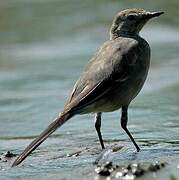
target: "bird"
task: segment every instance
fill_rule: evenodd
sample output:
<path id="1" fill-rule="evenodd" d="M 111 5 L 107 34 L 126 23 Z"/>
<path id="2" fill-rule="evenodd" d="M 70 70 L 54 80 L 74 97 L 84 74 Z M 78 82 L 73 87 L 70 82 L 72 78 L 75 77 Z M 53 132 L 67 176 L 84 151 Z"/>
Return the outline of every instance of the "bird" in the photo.
<path id="1" fill-rule="evenodd" d="M 80 77 L 75 84 L 72 91 L 67 100 L 64 106 L 64 108 L 54 121 L 34 140 L 29 144 L 26 148 L 16 159 L 11 166 L 13 167 L 19 164 L 33 151 L 44 141 L 58 128 L 64 124 L 68 120 L 76 115 L 82 114 L 93 113 L 95 114 L 95 126 L 102 150 L 105 148 L 101 132 L 101 117 L 103 112 L 110 112 L 122 109 L 121 110 L 121 116 L 120 121 L 122 129 L 126 132 L 138 152 L 140 149 L 127 127 L 128 117 L 128 109 L 131 102 L 138 94 L 143 86 L 147 76 L 150 64 L 151 51 L 148 42 L 139 35 L 139 33 L 143 27 L 150 19 L 161 15 L 165 12 L 159 11 L 151 12 L 140 8 L 124 9 L 117 13 L 112 22 L 109 34 L 109 38 L 97 51 L 84 69 Z"/>

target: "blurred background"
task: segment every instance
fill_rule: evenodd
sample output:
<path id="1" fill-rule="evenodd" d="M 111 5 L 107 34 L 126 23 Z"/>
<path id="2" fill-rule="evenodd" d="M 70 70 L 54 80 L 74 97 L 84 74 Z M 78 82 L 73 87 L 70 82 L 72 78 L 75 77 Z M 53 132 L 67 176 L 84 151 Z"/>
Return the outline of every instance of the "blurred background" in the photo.
<path id="1" fill-rule="evenodd" d="M 143 149 L 159 149 L 158 156 L 162 157 L 165 155 L 161 149 L 169 149 L 169 155 L 175 154 L 176 149 L 179 145 L 179 113 L 178 109 L 179 103 L 179 61 L 178 57 L 179 41 L 179 18 L 178 14 L 179 0 L 174 0 L 170 1 L 164 0 L 151 1 L 137 0 L 127 0 L 123 1 L 113 0 L 22 0 L 0 0 L 0 154 L 9 150 L 19 154 L 31 140 L 44 129 L 57 115 L 63 108 L 64 103 L 75 82 L 84 66 L 89 60 L 100 45 L 105 41 L 109 39 L 109 29 L 114 15 L 121 10 L 134 7 L 141 8 L 151 11 L 160 10 L 166 13 L 160 17 L 153 19 L 142 30 L 141 34 L 149 43 L 152 49 L 151 66 L 148 78 L 144 87 L 139 95 L 132 103 L 129 113 L 129 128 L 139 144 Z M 93 115 L 76 116 L 61 128 L 35 152 L 28 160 L 24 162 L 25 166 L 23 170 L 15 169 L 9 169 L 9 164 L 5 163 L 1 163 L 0 170 L 0 175 L 6 179 L 24 177 L 32 178 L 47 177 L 54 178 L 58 176 L 72 176 L 68 173 L 76 172 L 75 167 L 81 170 L 83 175 L 82 167 L 85 168 L 90 172 L 94 158 L 93 154 L 100 152 L 100 147 L 94 127 Z M 134 149 L 127 136 L 119 126 L 120 112 L 105 113 L 103 119 L 102 132 L 107 146 L 116 143 L 120 145 L 123 144 L 126 151 Z M 79 158 L 65 158 L 66 153 L 76 152 L 80 149 L 83 152 Z M 83 149 L 89 149 L 89 151 Z"/>

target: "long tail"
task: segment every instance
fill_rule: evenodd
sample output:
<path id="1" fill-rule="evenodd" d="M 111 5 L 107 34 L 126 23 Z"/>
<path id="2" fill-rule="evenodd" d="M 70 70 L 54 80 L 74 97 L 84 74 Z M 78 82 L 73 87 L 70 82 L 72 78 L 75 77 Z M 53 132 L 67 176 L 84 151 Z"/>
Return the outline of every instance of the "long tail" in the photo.
<path id="1" fill-rule="evenodd" d="M 12 165 L 12 167 L 17 166 L 19 164 L 32 152 L 44 141 L 58 128 L 66 122 L 71 116 L 68 114 L 64 114 L 66 115 L 61 115 L 52 122 L 39 136 L 26 147 L 26 148 L 18 157 L 14 162 Z"/>

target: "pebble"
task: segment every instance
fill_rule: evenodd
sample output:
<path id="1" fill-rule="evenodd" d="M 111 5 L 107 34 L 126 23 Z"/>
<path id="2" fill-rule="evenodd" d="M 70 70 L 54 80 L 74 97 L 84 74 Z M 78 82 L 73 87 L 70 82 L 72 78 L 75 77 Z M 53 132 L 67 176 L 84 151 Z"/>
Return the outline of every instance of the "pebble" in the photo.
<path id="1" fill-rule="evenodd" d="M 8 158 L 12 158 L 12 157 L 16 156 L 16 155 L 9 151 L 7 151 L 4 156 L 4 157 Z"/>
<path id="2" fill-rule="evenodd" d="M 96 173 L 102 176 L 110 176 L 111 174 L 115 176 L 115 178 L 130 179 L 135 179 L 135 178 L 143 176 L 146 173 L 151 172 L 155 172 L 161 169 L 162 168 L 164 168 L 167 163 L 162 162 L 160 163 L 158 162 L 152 163 L 146 166 L 145 164 L 145 166 L 141 163 L 134 163 L 122 166 L 117 165 L 113 165 L 113 163 L 111 162 L 106 162 L 106 163 L 99 165 L 97 165 L 96 170 L 95 168 Z"/>

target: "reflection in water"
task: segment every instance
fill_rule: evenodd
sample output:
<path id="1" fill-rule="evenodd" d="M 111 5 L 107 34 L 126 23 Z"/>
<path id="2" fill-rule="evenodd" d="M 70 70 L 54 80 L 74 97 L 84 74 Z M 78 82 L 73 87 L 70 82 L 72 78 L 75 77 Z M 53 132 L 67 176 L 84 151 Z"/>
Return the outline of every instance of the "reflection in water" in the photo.
<path id="1" fill-rule="evenodd" d="M 140 94 L 131 105 L 129 117 L 129 128 L 134 135 L 142 150 L 140 153 L 135 153 L 134 148 L 126 135 L 120 127 L 120 113 L 118 112 L 104 114 L 103 129 L 104 138 L 108 149 L 117 147 L 115 152 L 110 152 L 107 157 L 121 163 L 128 161 L 139 160 L 146 161 L 156 159 L 175 159 L 178 163 L 179 124 L 178 120 L 179 114 L 178 110 L 179 102 L 179 69 L 178 53 L 179 45 L 178 12 L 177 8 L 178 0 L 170 2 L 165 0 L 151 1 L 138 1 L 132 2 L 128 0 L 123 2 L 119 1 L 67 1 L 63 0 L 59 1 L 41 1 L 1 0 L 0 5 L 0 115 L 0 154 L 9 150 L 19 154 L 29 142 L 45 128 L 63 107 L 64 101 L 83 67 L 91 57 L 97 47 L 108 38 L 108 31 L 114 14 L 119 10 L 130 7 L 142 7 L 151 10 L 162 10 L 166 12 L 164 16 L 159 19 L 152 21 L 145 27 L 141 34 L 150 44 L 152 48 L 152 56 L 151 67 L 147 83 Z M 11 177 L 15 179 L 40 179 L 54 179 L 58 178 L 71 179 L 71 177 L 84 177 L 89 180 L 92 176 L 87 176 L 94 170 L 93 162 L 100 155 L 101 151 L 93 123 L 93 115 L 76 116 L 65 125 L 25 161 L 23 166 L 11 169 L 10 165 L 13 159 L 5 163 L 0 160 L 0 177 L 7 179 Z M 177 174 L 172 165 L 171 171 Z"/>

